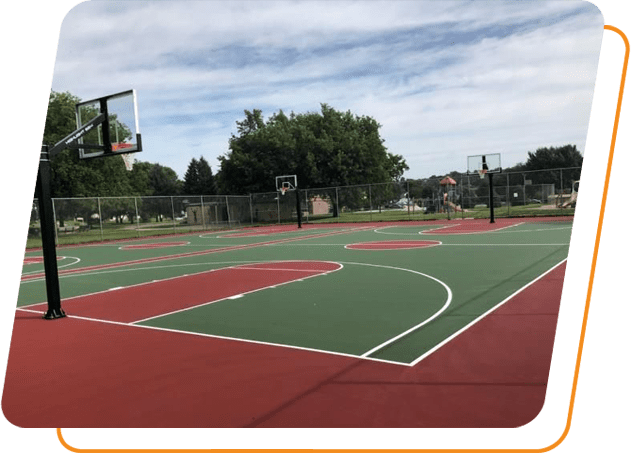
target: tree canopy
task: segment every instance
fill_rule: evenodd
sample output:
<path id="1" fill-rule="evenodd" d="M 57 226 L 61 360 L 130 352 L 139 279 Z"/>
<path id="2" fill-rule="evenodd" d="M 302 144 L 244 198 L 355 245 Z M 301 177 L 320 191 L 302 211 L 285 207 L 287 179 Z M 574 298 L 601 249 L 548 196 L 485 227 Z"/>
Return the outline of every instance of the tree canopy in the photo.
<path id="1" fill-rule="evenodd" d="M 539 148 L 534 152 L 528 152 L 528 158 L 526 164 L 527 170 L 537 170 L 574 167 L 582 167 L 583 157 L 577 149 L 575 145 L 568 145 L 560 147 L 547 147 Z"/>
<path id="2" fill-rule="evenodd" d="M 183 186 L 183 193 L 187 195 L 213 195 L 217 193 L 216 188 L 215 179 L 209 164 L 202 155 L 199 160 L 194 157 L 190 162 L 185 174 Z"/>
<path id="3" fill-rule="evenodd" d="M 583 157 L 574 145 L 569 144 L 561 147 L 547 147 L 539 148 L 534 152 L 528 152 L 528 158 L 525 165 L 526 170 L 541 170 L 564 169 L 571 167 L 578 167 L 571 170 L 556 171 L 540 171 L 531 173 L 530 179 L 536 184 L 547 182 L 553 182 L 562 189 L 571 188 L 572 182 L 580 179 L 581 169 L 583 161 Z"/>
<path id="4" fill-rule="evenodd" d="M 325 104 L 321 104 L 321 111 L 301 114 L 291 113 L 289 117 L 281 110 L 264 122 L 261 110 L 245 111 L 245 119 L 237 122 L 237 135 L 233 134 L 229 140 L 229 150 L 226 155 L 219 157 L 220 163 L 217 179 L 220 190 L 225 193 L 245 193 L 273 191 L 275 176 L 296 174 L 300 188 L 338 186 L 365 183 L 378 183 L 398 180 L 409 167 L 402 156 L 389 153 L 379 133 L 380 125 L 371 117 L 353 115 L 350 111 L 340 112 Z"/>

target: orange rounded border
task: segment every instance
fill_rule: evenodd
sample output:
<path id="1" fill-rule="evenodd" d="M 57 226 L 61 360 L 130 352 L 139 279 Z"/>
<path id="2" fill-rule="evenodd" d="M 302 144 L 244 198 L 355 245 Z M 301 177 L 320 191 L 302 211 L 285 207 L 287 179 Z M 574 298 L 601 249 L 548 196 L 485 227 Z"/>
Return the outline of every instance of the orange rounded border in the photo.
<path id="1" fill-rule="evenodd" d="M 566 427 L 558 440 L 549 446 L 541 449 L 416 449 L 394 450 L 392 451 L 449 453 L 480 452 L 491 452 L 496 453 L 505 452 L 524 453 L 547 452 L 559 446 L 565 439 L 569 433 L 573 412 L 579 371 L 582 357 L 587 321 L 590 305 L 597 259 L 601 236 L 608 191 L 614 152 L 618 129 L 630 50 L 629 42 L 625 34 L 620 29 L 606 24 L 603 29 L 615 32 L 623 39 L 625 46 L 625 54 L 614 123 L 601 206 L 591 268 L 585 308 L 576 363 Z M 112 452 L 121 453 L 156 452 L 163 453 L 190 452 L 227 453 L 266 452 L 276 452 L 276 449 L 258 449 L 254 450 L 248 449 L 77 449 L 66 443 L 61 432 L 61 428 L 56 428 L 58 440 L 68 451 L 79 453 L 99 453 Z M 329 449 L 325 450 L 311 449 L 290 449 L 282 451 L 286 453 L 307 452 L 346 453 L 353 451 L 365 451 L 361 449 L 348 450 L 344 449 Z M 384 452 L 389 450 L 370 450 L 374 452 Z"/>

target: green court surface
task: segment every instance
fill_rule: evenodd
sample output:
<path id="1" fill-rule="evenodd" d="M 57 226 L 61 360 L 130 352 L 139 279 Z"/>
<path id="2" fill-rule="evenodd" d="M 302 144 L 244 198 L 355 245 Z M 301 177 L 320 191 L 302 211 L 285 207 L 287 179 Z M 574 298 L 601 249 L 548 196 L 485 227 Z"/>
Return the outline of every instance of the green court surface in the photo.
<path id="1" fill-rule="evenodd" d="M 288 263 L 284 266 L 255 271 L 276 277 L 283 272 L 295 272 L 292 262 L 323 262 L 340 264 L 338 270 L 307 277 L 301 273 L 286 283 L 265 285 L 258 289 L 218 299 L 209 293 L 205 303 L 139 318 L 130 323 L 144 328 L 165 329 L 203 335 L 353 356 L 405 365 L 415 364 L 435 348 L 562 262 L 567 258 L 571 231 L 571 221 L 523 221 L 515 219 L 502 219 L 495 224 L 477 220 L 459 220 L 448 222 L 402 223 L 363 225 L 336 225 L 326 229 L 309 225 L 302 229 L 283 226 L 215 233 L 211 232 L 83 246 L 58 248 L 62 307 L 73 317 L 71 300 L 98 292 L 98 298 L 86 298 L 76 303 L 107 303 L 108 298 L 120 298 L 121 289 L 168 279 L 173 282 L 172 292 L 162 296 L 178 302 L 178 277 L 253 263 Z M 29 310 L 46 301 L 45 284 L 41 273 L 44 265 L 36 262 L 24 265 L 18 308 Z M 125 248 L 126 245 L 165 244 L 170 246 L 159 248 Z M 126 304 L 149 304 L 153 302 L 130 297 Z M 39 256 L 41 251 L 26 252 L 25 260 Z M 352 249 L 351 244 L 367 244 L 368 249 Z M 249 279 L 247 272 L 240 271 L 241 278 Z M 217 285 L 234 285 L 231 279 Z"/>

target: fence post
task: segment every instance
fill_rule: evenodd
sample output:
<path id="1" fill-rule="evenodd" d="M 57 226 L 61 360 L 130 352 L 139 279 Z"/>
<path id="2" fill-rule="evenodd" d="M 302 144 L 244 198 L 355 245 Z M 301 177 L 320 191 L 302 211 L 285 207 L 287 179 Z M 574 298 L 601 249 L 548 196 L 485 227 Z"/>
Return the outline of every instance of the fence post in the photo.
<path id="1" fill-rule="evenodd" d="M 506 173 L 507 179 L 506 197 L 507 199 L 507 215 L 510 215 L 510 190 L 509 177 L 510 173 Z"/>
<path id="2" fill-rule="evenodd" d="M 174 233 L 176 233 L 176 222 L 174 208 L 174 203 L 173 196 L 170 196 L 171 203 L 172 209 L 172 219 L 173 223 Z"/>
<path id="3" fill-rule="evenodd" d="M 253 214 L 252 199 L 252 195 L 250 192 L 249 197 L 249 203 L 251 219 L 251 225 L 253 225 L 254 224 L 253 219 Z"/>
<path id="4" fill-rule="evenodd" d="M 228 220 L 228 227 L 230 228 L 231 223 L 230 214 L 230 210 L 228 201 L 228 197 L 227 195 L 225 196 L 226 200 L 226 204 Z"/>
<path id="5" fill-rule="evenodd" d="M 406 181 L 406 194 L 407 204 L 408 220 L 411 220 L 410 203 L 410 198 L 411 198 L 410 194 L 409 181 Z"/>
<path id="6" fill-rule="evenodd" d="M 102 215 L 100 201 L 100 197 L 97 197 L 97 202 L 99 217 L 100 232 L 101 240 L 102 241 L 104 240 L 103 225 L 102 219 Z"/>
<path id="7" fill-rule="evenodd" d="M 467 174 L 468 185 L 467 196 L 467 206 L 471 208 L 472 208 L 471 203 L 471 193 L 470 176 L 468 172 Z M 464 202 L 463 205 L 464 207 Z"/>
<path id="8" fill-rule="evenodd" d="M 561 188 L 561 192 L 564 193 L 563 180 L 563 169 L 560 169 L 560 180 Z"/>
<path id="9" fill-rule="evenodd" d="M 137 197 L 134 197 L 135 207 L 136 222 L 137 228 L 137 236 L 140 237 L 139 222 L 139 217 L 137 203 Z"/>
<path id="10" fill-rule="evenodd" d="M 460 190 L 461 190 L 460 199 L 461 218 L 464 219 L 464 210 L 463 205 L 464 207 L 464 200 L 463 180 L 463 176 L 461 173 Z M 456 202 L 457 200 L 457 195 L 456 197 Z"/>
<path id="11" fill-rule="evenodd" d="M 335 189 L 336 191 L 336 208 L 337 218 L 336 222 L 339 223 L 340 221 L 340 214 L 339 197 L 338 188 L 337 185 Z"/>
<path id="12" fill-rule="evenodd" d="M 206 231 L 205 214 L 204 205 L 203 201 L 203 197 L 201 194 L 200 197 L 201 210 L 202 222 L 202 229 Z"/>
<path id="13" fill-rule="evenodd" d="M 370 208 L 369 215 L 370 220 L 372 223 L 372 204 L 371 189 L 372 185 L 370 183 L 368 187 L 369 189 L 369 210 Z"/>

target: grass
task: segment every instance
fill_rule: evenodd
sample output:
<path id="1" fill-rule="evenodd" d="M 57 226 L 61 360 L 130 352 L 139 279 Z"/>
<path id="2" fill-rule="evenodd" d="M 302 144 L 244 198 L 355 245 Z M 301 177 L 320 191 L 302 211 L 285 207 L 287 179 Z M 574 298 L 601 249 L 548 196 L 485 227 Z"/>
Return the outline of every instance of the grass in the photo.
<path id="1" fill-rule="evenodd" d="M 171 224 L 159 225 L 145 223 L 138 226 L 129 223 L 125 224 L 116 224 L 104 223 L 102 231 L 98 225 L 88 230 L 67 231 L 66 233 L 63 229 L 57 231 L 57 245 L 66 245 L 81 244 L 95 242 L 142 238 L 143 237 L 190 233 L 196 231 L 208 230 L 212 228 L 205 229 L 200 225 Z M 38 248 L 42 246 L 41 237 L 31 237 L 27 238 L 26 248 Z"/>
<path id="2" fill-rule="evenodd" d="M 120 224 L 104 222 L 102 230 L 98 225 L 93 225 L 90 229 L 82 230 L 58 231 L 57 235 L 58 245 L 67 245 L 140 238 L 145 237 L 188 233 L 200 231 L 239 227 L 235 225 L 218 225 L 214 227 L 210 225 L 205 228 L 201 225 L 188 225 L 184 223 L 174 224 L 169 221 L 158 223 L 152 221 L 142 223 L 138 225 L 130 223 Z M 486 208 L 471 208 L 464 212 L 438 213 L 409 212 L 405 210 L 395 210 L 342 212 L 339 217 L 325 216 L 317 216 L 303 217 L 304 223 L 351 223 L 395 221 L 406 221 L 459 219 L 470 218 L 481 219 L 490 217 L 490 210 Z M 563 209 L 557 208 L 543 209 L 541 204 L 532 204 L 523 206 L 499 207 L 495 208 L 495 218 L 508 217 L 565 216 L 574 214 L 574 209 Z M 41 237 L 28 236 L 26 248 L 38 248 L 42 246 Z M 264 224 L 246 224 L 243 226 L 260 226 Z M 30 224 L 31 228 L 39 228 L 39 224 Z M 71 226 L 71 222 L 66 222 L 66 226 Z"/>
<path id="3" fill-rule="evenodd" d="M 408 212 L 405 210 L 382 210 L 382 212 L 369 212 L 365 211 L 347 212 L 342 212 L 338 218 L 330 217 L 309 220 L 318 223 L 340 223 L 392 221 L 411 220 L 438 220 L 472 218 L 481 219 L 490 217 L 490 208 L 471 208 L 464 212 L 436 213 Z M 525 217 L 548 216 L 565 216 L 574 214 L 574 209 L 563 209 L 559 208 L 547 209 L 542 209 L 541 204 L 532 204 L 524 206 L 496 207 L 494 210 L 495 217 Z"/>

